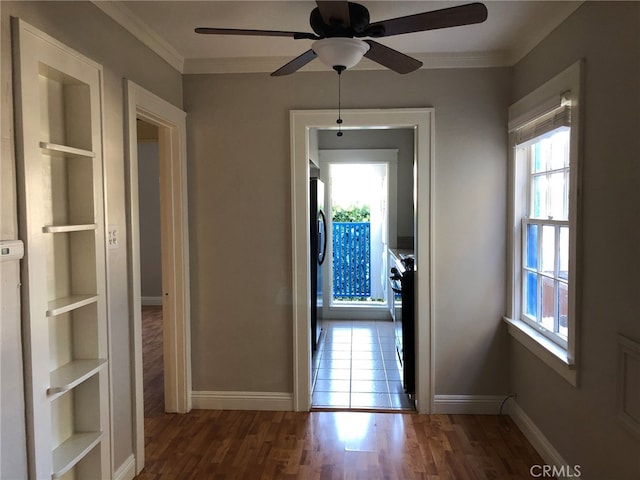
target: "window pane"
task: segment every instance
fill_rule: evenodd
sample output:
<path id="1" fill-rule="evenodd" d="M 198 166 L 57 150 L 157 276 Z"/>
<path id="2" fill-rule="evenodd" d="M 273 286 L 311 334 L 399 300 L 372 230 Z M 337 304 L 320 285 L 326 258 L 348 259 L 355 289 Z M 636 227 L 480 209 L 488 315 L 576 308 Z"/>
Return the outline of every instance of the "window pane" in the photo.
<path id="1" fill-rule="evenodd" d="M 548 180 L 546 175 L 534 176 L 532 183 L 531 201 L 530 214 L 531 218 L 548 218 L 547 203 L 547 198 Z"/>
<path id="2" fill-rule="evenodd" d="M 529 268 L 537 270 L 538 268 L 538 225 L 534 224 L 527 224 L 526 227 L 526 251 L 525 266 Z"/>
<path id="3" fill-rule="evenodd" d="M 569 227 L 560 227 L 559 236 L 559 253 L 558 278 L 565 280 L 569 280 Z"/>
<path id="4" fill-rule="evenodd" d="M 551 151 L 549 165 L 550 169 L 554 170 L 569 166 L 569 151 L 570 127 L 561 127 L 560 129 L 556 130 L 550 138 L 551 144 Z"/>
<path id="5" fill-rule="evenodd" d="M 542 317 L 541 322 L 543 327 L 552 332 L 555 331 L 554 325 L 555 323 L 554 319 L 555 315 L 555 305 L 554 280 L 540 275 L 542 292 L 541 291 L 542 307 Z"/>
<path id="6" fill-rule="evenodd" d="M 546 158 L 544 157 L 540 142 L 537 142 L 533 144 L 532 143 L 531 148 L 532 161 L 531 163 L 532 173 L 546 171 Z"/>
<path id="7" fill-rule="evenodd" d="M 524 313 L 537 321 L 537 311 L 538 313 L 537 304 L 538 306 L 537 287 L 538 275 L 533 272 L 525 272 L 524 299 Z"/>
<path id="8" fill-rule="evenodd" d="M 558 334 L 562 337 L 566 339 L 568 336 L 568 285 L 562 282 L 558 282 L 558 301 L 559 323 Z"/>
<path id="9" fill-rule="evenodd" d="M 568 197 L 568 190 L 565 186 L 565 180 L 567 177 L 564 171 L 554 173 L 549 175 L 549 185 L 548 183 L 550 209 L 549 214 L 554 220 L 567 220 L 567 209 L 566 209 Z"/>
<path id="10" fill-rule="evenodd" d="M 550 276 L 555 276 L 555 227 L 550 225 L 542 225 L 542 239 L 541 260 L 540 271 Z"/>

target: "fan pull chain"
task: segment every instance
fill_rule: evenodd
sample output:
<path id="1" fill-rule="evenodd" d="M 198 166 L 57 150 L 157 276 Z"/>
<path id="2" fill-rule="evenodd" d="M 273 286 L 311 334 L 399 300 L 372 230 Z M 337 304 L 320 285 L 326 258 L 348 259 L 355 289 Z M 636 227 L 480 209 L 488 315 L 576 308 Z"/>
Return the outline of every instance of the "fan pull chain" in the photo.
<path id="1" fill-rule="evenodd" d="M 337 136 L 342 138 L 343 134 L 341 130 L 341 126 L 343 122 L 341 115 L 341 74 L 346 68 L 342 66 L 335 66 L 333 67 L 338 74 L 338 118 L 336 122 L 338 125 L 338 129 Z"/>

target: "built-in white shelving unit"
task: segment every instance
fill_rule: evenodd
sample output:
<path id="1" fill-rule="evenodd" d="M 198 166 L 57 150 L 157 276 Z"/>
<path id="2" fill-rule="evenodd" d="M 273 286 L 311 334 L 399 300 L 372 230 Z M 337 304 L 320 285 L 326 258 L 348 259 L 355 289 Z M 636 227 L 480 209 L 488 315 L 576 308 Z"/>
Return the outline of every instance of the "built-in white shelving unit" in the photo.
<path id="1" fill-rule="evenodd" d="M 14 66 L 16 73 L 16 141 L 20 190 L 20 228 L 26 251 L 23 274 L 25 351 L 29 456 L 29 477 L 36 479 L 110 479 L 111 474 L 109 417 L 110 413 L 108 368 L 109 362 L 105 265 L 104 193 L 102 151 L 102 67 L 20 20 L 13 18 Z"/>

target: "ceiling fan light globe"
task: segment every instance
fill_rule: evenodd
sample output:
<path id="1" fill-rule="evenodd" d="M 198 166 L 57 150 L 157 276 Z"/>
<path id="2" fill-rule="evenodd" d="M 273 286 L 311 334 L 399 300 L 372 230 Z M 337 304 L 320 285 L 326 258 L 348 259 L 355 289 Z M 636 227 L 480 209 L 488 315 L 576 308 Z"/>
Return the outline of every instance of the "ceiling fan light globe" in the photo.
<path id="1" fill-rule="evenodd" d="M 346 68 L 351 68 L 359 63 L 363 56 L 366 54 L 370 47 L 365 41 L 353 38 L 337 37 L 333 37 L 315 41 L 312 45 L 312 49 L 316 54 L 322 63 L 332 68 L 339 66 Z"/>

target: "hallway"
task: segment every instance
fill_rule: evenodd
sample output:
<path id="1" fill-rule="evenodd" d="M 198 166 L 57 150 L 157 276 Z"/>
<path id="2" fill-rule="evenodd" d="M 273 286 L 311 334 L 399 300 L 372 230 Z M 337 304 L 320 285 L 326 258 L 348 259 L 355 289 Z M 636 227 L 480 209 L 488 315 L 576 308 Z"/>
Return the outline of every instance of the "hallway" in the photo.
<path id="1" fill-rule="evenodd" d="M 413 411 L 415 407 L 412 401 L 404 391 L 401 379 L 402 374 L 395 349 L 394 324 L 390 321 L 333 320 L 323 322 L 323 337 L 317 354 L 314 359 L 312 408 L 319 409 L 335 408 L 340 409 L 396 411 Z"/>

